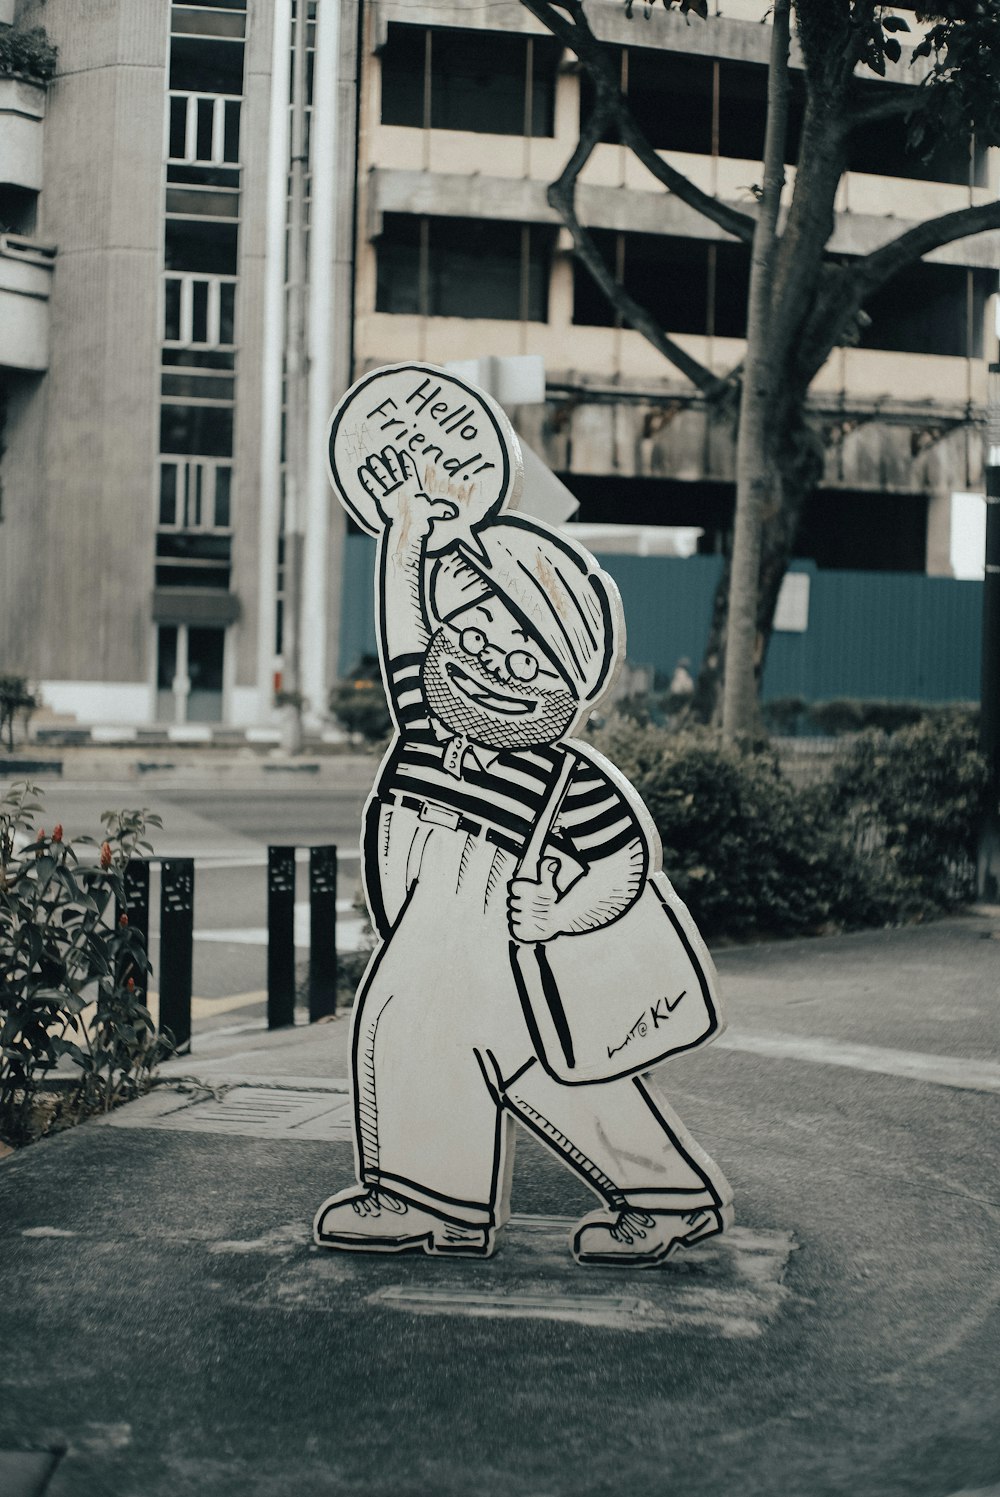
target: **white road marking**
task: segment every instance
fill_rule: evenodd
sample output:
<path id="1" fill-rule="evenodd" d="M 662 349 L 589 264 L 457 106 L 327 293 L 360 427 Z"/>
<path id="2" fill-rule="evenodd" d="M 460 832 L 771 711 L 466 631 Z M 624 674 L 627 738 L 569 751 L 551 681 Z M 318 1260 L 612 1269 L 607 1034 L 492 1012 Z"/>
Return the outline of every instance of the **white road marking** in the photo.
<path id="1" fill-rule="evenodd" d="M 1000 1065 L 989 1061 L 898 1050 L 821 1037 L 797 1036 L 778 1033 L 755 1033 L 730 1029 L 712 1043 L 716 1047 L 778 1060 L 791 1059 L 901 1077 L 953 1088 L 987 1092 L 1000 1092 Z"/>
<path id="2" fill-rule="evenodd" d="M 251 855 L 241 852 L 235 852 L 230 855 L 222 853 L 218 854 L 195 855 L 196 871 L 226 871 L 244 868 L 263 868 L 267 866 L 267 852 Z M 342 847 L 338 845 L 338 864 L 360 862 L 360 850 L 353 842 L 350 846 Z M 296 864 L 309 864 L 309 847 L 297 847 L 295 857 Z"/>
<path id="3" fill-rule="evenodd" d="M 362 948 L 366 937 L 372 931 L 367 917 L 347 913 L 355 910 L 354 900 L 337 899 L 337 943 L 339 952 L 354 952 Z M 232 927 L 194 930 L 194 941 L 257 946 L 266 946 L 268 942 L 268 927 Z M 294 913 L 294 943 L 297 948 L 308 949 L 310 942 L 310 906 L 308 901 L 296 901 Z"/>

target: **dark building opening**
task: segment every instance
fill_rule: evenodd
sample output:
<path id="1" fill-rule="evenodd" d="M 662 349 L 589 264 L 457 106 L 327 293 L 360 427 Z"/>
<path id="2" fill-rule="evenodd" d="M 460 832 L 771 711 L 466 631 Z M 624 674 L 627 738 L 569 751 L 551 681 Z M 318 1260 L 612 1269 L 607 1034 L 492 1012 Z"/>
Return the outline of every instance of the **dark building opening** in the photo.
<path id="1" fill-rule="evenodd" d="M 898 114 L 860 128 L 852 135 L 849 147 L 848 167 L 851 171 L 965 185 L 985 185 L 987 181 L 986 150 L 966 132 L 948 137 L 933 129 L 917 147 L 910 144 L 911 125 L 905 114 Z M 859 107 L 868 107 L 881 100 L 916 96 L 916 90 L 902 85 L 858 80 L 854 86 Z"/>
<path id="2" fill-rule="evenodd" d="M 733 502 L 733 485 L 721 482 L 627 477 L 612 475 L 586 475 L 563 472 L 558 475 L 578 500 L 581 507 L 573 519 L 582 523 L 654 526 L 698 526 L 705 531 L 698 544 L 699 553 L 711 554 L 723 550 L 732 524 Z"/>
<path id="3" fill-rule="evenodd" d="M 615 49 L 621 90 L 627 98 L 633 116 L 653 149 L 762 160 L 766 117 L 767 70 L 764 65 L 714 59 L 639 47 Z M 804 86 L 800 73 L 791 74 L 786 160 L 793 163 L 798 155 L 804 106 Z M 588 74 L 581 72 L 581 125 L 590 119 L 596 95 Z M 607 142 L 618 141 L 617 129 L 610 125 L 602 138 Z"/>
<path id="4" fill-rule="evenodd" d="M 825 569 L 924 572 L 926 563 L 927 498 L 923 495 L 831 490 L 815 492 L 807 501 L 793 552 L 795 559 L 806 559 Z M 698 526 L 704 532 L 698 543 L 699 554 L 715 554 L 729 549 L 736 491 L 731 483 L 562 473 L 558 475 L 581 504 L 575 519 L 581 522 L 649 526 Z"/>
<path id="5" fill-rule="evenodd" d="M 801 519 L 795 547 L 795 557 L 813 560 L 819 567 L 828 569 L 924 572 L 926 567 L 926 535 L 928 502 L 925 495 L 833 490 L 821 490 L 810 496 Z"/>
<path id="6" fill-rule="evenodd" d="M 921 261 L 901 272 L 866 303 L 865 310 L 873 321 L 861 334 L 860 346 L 904 352 L 973 357 L 982 357 L 986 300 L 996 290 L 997 272 Z"/>
<path id="7" fill-rule="evenodd" d="M 377 242 L 377 311 L 437 317 L 480 318 L 545 322 L 548 314 L 548 281 L 556 230 L 544 226 L 471 219 L 385 214 L 382 233 Z"/>
<path id="8" fill-rule="evenodd" d="M 556 74 L 561 48 L 554 38 L 526 36 L 514 33 L 430 28 L 390 22 L 387 41 L 381 53 L 382 124 L 539 137 L 553 135 Z"/>
<path id="9" fill-rule="evenodd" d="M 609 269 L 636 301 L 649 310 L 667 332 L 738 337 L 745 336 L 749 271 L 749 249 L 740 243 L 646 234 L 620 234 L 614 231 L 595 230 L 591 233 Z M 611 305 L 584 266 L 574 258 L 574 324 L 612 327 L 617 319 Z"/>
<path id="10" fill-rule="evenodd" d="M 243 84 L 244 47 L 242 41 L 196 36 L 179 36 L 174 34 L 171 44 L 169 87 L 171 91 L 210 94 L 242 94 Z"/>
<path id="11" fill-rule="evenodd" d="M 235 276 L 237 269 L 237 224 L 208 220 L 167 218 L 165 228 L 165 266 L 167 270 L 182 270 Z"/>

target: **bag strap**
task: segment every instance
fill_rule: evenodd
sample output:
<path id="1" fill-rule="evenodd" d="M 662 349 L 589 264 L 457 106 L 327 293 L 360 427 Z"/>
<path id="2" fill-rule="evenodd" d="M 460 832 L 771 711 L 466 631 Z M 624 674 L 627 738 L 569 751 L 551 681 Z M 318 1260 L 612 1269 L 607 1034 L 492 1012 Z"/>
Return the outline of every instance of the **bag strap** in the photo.
<path id="1" fill-rule="evenodd" d="M 558 814 L 577 762 L 577 756 L 567 749 L 552 789 L 534 824 L 518 867 L 518 876 L 538 882 L 544 847 Z"/>

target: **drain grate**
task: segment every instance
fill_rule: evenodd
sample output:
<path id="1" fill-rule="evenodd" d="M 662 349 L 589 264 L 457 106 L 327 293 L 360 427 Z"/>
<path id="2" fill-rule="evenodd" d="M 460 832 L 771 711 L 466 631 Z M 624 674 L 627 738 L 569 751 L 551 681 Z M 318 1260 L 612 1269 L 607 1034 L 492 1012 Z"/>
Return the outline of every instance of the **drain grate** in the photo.
<path id="1" fill-rule="evenodd" d="M 350 1102 L 346 1081 L 336 1087 L 311 1090 L 271 1086 L 235 1085 L 221 1097 L 179 1097 L 175 1094 L 148 1096 L 111 1115 L 106 1121 L 111 1126 L 223 1134 L 259 1138 L 296 1138 L 317 1141 L 348 1141 L 352 1138 Z"/>

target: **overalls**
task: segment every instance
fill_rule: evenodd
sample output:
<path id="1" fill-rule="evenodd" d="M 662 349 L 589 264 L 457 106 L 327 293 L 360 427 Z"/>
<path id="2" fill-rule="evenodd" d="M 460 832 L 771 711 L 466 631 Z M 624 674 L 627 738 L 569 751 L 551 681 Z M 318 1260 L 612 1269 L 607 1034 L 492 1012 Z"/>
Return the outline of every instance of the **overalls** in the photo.
<path id="1" fill-rule="evenodd" d="M 355 1004 L 352 1037 L 358 1178 L 464 1224 L 500 1226 L 504 1220 L 512 1161 L 512 1118 L 520 1120 L 583 1178 L 610 1208 L 685 1212 L 721 1204 L 700 1152 L 676 1118 L 637 1077 L 577 1086 L 563 1086 L 547 1074 L 533 1053 L 511 968 L 506 904 L 509 884 L 518 869 L 515 855 L 489 840 L 486 826 L 474 833 L 455 827 L 456 814 L 427 804 L 422 810 L 372 801 L 366 878 L 377 885 L 392 933 L 374 955 Z"/>

